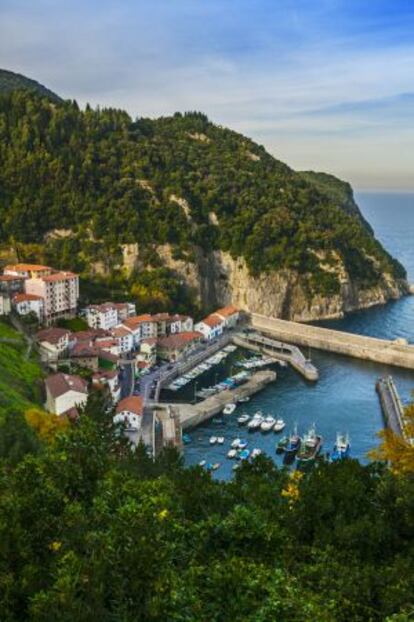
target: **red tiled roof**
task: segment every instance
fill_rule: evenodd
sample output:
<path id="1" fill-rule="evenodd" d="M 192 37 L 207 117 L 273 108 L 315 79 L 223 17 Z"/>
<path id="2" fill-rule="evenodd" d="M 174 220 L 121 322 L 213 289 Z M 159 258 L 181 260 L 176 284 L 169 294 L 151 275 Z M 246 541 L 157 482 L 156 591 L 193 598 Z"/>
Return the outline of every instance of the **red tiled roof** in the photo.
<path id="1" fill-rule="evenodd" d="M 223 317 L 228 317 L 237 313 L 239 313 L 239 309 L 237 308 L 233 305 L 228 305 L 224 307 L 214 312 L 216 313 L 213 313 Z"/>
<path id="2" fill-rule="evenodd" d="M 123 325 L 131 329 L 137 328 L 141 323 L 146 322 L 150 322 L 154 321 L 151 315 L 149 314 L 145 314 L 137 316 L 133 316 L 123 321 Z"/>
<path id="3" fill-rule="evenodd" d="M 19 281 L 17 280 L 23 281 L 27 279 L 28 278 L 24 276 L 14 275 L 10 275 L 2 274 L 4 275 L 0 275 L 0 282 Z"/>
<path id="4" fill-rule="evenodd" d="M 77 342 L 74 346 L 70 352 L 70 357 L 97 357 L 98 353 L 96 348 L 84 342 Z"/>
<path id="5" fill-rule="evenodd" d="M 116 327 L 111 330 L 111 334 L 115 337 L 121 337 L 130 336 L 131 334 L 125 327 L 121 326 L 117 327 Z"/>
<path id="6" fill-rule="evenodd" d="M 53 327 L 51 328 L 47 328 L 40 331 L 36 335 L 37 341 L 41 342 L 43 341 L 54 344 L 56 343 L 66 335 L 70 336 L 71 332 L 66 329 Z"/>
<path id="7" fill-rule="evenodd" d="M 34 272 L 37 271 L 52 270 L 52 267 L 37 264 L 23 263 L 18 263 L 16 264 L 12 264 L 5 266 L 4 270 L 21 271 L 30 271 Z"/>
<path id="8" fill-rule="evenodd" d="M 124 411 L 128 411 L 133 413 L 137 415 L 143 415 L 143 398 L 140 396 L 131 396 L 123 399 L 118 403 L 116 409 L 116 413 L 120 413 Z"/>
<path id="9" fill-rule="evenodd" d="M 32 294 L 28 294 L 20 293 L 13 296 L 13 302 L 16 304 L 27 301 L 43 301 L 43 297 L 36 295 Z"/>
<path id="10" fill-rule="evenodd" d="M 92 379 L 93 377 L 93 381 L 98 381 L 103 378 L 108 379 L 118 378 L 118 371 L 114 370 L 102 370 L 93 374 Z"/>
<path id="11" fill-rule="evenodd" d="M 47 377 L 45 381 L 46 387 L 54 398 L 56 398 L 72 390 L 80 393 L 87 394 L 88 393 L 86 381 L 78 376 L 60 373 L 56 373 Z"/>
<path id="12" fill-rule="evenodd" d="M 46 282 L 52 282 L 66 280 L 78 277 L 78 275 L 74 273 L 70 272 L 56 272 L 56 273 L 46 276 L 42 277 L 42 280 Z"/>
<path id="13" fill-rule="evenodd" d="M 202 320 L 202 322 L 211 328 L 214 328 L 222 324 L 223 320 L 216 316 L 212 314 Z"/>
<path id="14" fill-rule="evenodd" d="M 185 332 L 179 333 L 158 339 L 158 344 L 160 348 L 169 349 L 179 349 L 185 347 L 189 343 L 203 338 L 203 336 L 200 332 L 194 331 Z"/>
<path id="15" fill-rule="evenodd" d="M 153 320 L 158 321 L 164 321 L 169 319 L 170 317 L 171 316 L 167 313 L 157 313 L 159 314 L 154 314 L 152 317 Z"/>

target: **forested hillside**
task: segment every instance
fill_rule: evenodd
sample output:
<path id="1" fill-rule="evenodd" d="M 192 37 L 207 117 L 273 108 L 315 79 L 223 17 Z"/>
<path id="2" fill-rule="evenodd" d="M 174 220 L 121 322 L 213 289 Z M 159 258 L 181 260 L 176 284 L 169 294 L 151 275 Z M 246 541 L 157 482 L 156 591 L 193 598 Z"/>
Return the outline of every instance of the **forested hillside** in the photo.
<path id="1" fill-rule="evenodd" d="M 321 466 L 301 477 L 279 469 L 264 456 L 243 465 L 231 483 L 215 481 L 201 468 L 184 469 L 177 454 L 168 452 L 153 463 L 139 447 L 137 455 L 130 452 L 112 426 L 100 399 L 94 398 L 77 424 L 48 444 L 36 447 L 23 422 L 9 419 L 0 429 L 0 605 L 1 619 L 8 622 L 33 621 L 134 622 L 408 622 L 414 606 L 413 593 L 414 564 L 413 477 L 394 474 L 383 465 L 364 466 L 353 460 Z"/>
<path id="2" fill-rule="evenodd" d="M 177 114 L 170 118 L 132 120 L 124 111 L 110 109 L 81 111 L 75 102 L 54 103 L 33 93 L 17 91 L 0 98 L 0 242 L 38 244 L 50 260 L 86 272 L 92 260 L 102 259 L 114 266 L 121 261 L 120 244 L 138 242 L 142 253 L 150 258 L 154 245 L 171 244 L 176 257 L 192 262 L 194 248 L 228 251 L 232 257 L 243 257 L 252 275 L 288 269 L 300 275 L 310 275 L 312 287 L 324 293 L 339 292 L 338 273 L 328 267 L 340 259 L 352 281 L 367 287 L 378 282 L 385 272 L 393 278 L 403 278 L 406 272 L 376 241 L 341 182 L 311 174 L 299 174 L 267 153 L 264 148 L 233 131 L 216 126 L 200 113 Z M 64 238 L 49 234 L 56 229 L 64 233 Z"/>
<path id="3" fill-rule="evenodd" d="M 47 97 L 50 100 L 56 102 L 62 102 L 61 98 L 41 84 L 36 81 L 14 72 L 0 68 L 0 93 L 5 94 L 20 90 L 27 90 L 36 93 L 41 96 Z"/>

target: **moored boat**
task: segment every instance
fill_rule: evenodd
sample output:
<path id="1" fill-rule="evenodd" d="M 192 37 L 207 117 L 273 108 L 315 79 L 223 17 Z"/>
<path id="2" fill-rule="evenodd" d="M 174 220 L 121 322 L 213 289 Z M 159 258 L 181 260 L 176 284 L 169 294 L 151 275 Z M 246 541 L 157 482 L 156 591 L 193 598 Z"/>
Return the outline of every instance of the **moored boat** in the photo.
<path id="1" fill-rule="evenodd" d="M 239 438 L 237 438 L 232 441 L 231 446 L 232 448 L 239 449 L 239 444 L 241 441 L 241 439 Z"/>
<path id="2" fill-rule="evenodd" d="M 265 433 L 270 432 L 273 428 L 276 422 L 275 418 L 271 416 L 267 416 L 263 421 L 260 426 L 260 430 Z"/>
<path id="3" fill-rule="evenodd" d="M 280 433 L 284 429 L 286 425 L 285 421 L 281 418 L 278 418 L 275 423 L 273 429 L 274 432 L 276 433 Z"/>
<path id="4" fill-rule="evenodd" d="M 248 445 L 248 441 L 244 440 L 245 439 L 240 439 L 239 442 L 238 448 L 241 450 L 245 449 Z"/>
<path id="5" fill-rule="evenodd" d="M 251 458 L 253 459 L 262 454 L 262 450 L 258 448 L 254 448 L 251 453 Z"/>
<path id="6" fill-rule="evenodd" d="M 206 464 L 206 460 L 202 460 L 199 462 L 199 466 L 201 467 L 204 467 Z"/>
<path id="7" fill-rule="evenodd" d="M 237 449 L 233 449 L 235 448 L 231 449 L 230 449 L 227 454 L 227 458 L 232 459 L 236 458 L 237 454 Z"/>
<path id="8" fill-rule="evenodd" d="M 248 449 L 244 449 L 239 452 L 238 457 L 241 460 L 246 460 L 248 459 L 250 455 L 250 451 Z"/>
<path id="9" fill-rule="evenodd" d="M 278 454 L 282 454 L 284 451 L 289 441 L 289 439 L 287 436 L 283 436 L 278 442 L 276 445 L 276 453 Z"/>
<path id="10" fill-rule="evenodd" d="M 247 427 L 249 431 L 254 431 L 260 428 L 261 424 L 263 423 L 264 419 L 262 415 L 256 412 L 252 419 L 248 422 Z"/>
<path id="11" fill-rule="evenodd" d="M 250 401 L 250 397 L 248 396 L 244 396 L 246 397 L 241 397 L 236 400 L 240 403 L 246 403 Z"/>
<path id="12" fill-rule="evenodd" d="M 289 437 L 288 443 L 284 449 L 284 462 L 289 465 L 294 460 L 297 453 L 301 446 L 301 439 L 297 432 L 296 425 L 293 433 Z"/>
<path id="13" fill-rule="evenodd" d="M 242 415 L 238 417 L 237 421 L 239 425 L 244 425 L 248 423 L 250 419 L 250 417 L 248 414 L 244 413 Z"/>
<path id="14" fill-rule="evenodd" d="M 215 445 L 217 442 L 217 437 L 215 436 L 211 436 L 209 440 L 210 444 L 211 445 Z"/>
<path id="15" fill-rule="evenodd" d="M 229 415 L 233 413 L 237 406 L 233 403 L 229 403 L 227 404 L 226 404 L 223 410 L 223 414 L 225 415 Z"/>
<path id="16" fill-rule="evenodd" d="M 304 468 L 313 464 L 322 447 L 322 437 L 316 433 L 315 426 L 312 426 L 309 430 L 304 436 L 302 440 L 301 446 L 297 454 L 298 466 Z"/>
<path id="17" fill-rule="evenodd" d="M 347 434 L 345 435 L 337 434 L 336 440 L 331 457 L 331 460 L 334 462 L 342 460 L 349 457 L 351 449 L 349 438 Z"/>
<path id="18" fill-rule="evenodd" d="M 225 443 L 224 442 L 225 438 L 222 436 L 218 437 L 217 438 L 217 443 L 221 445 Z"/>

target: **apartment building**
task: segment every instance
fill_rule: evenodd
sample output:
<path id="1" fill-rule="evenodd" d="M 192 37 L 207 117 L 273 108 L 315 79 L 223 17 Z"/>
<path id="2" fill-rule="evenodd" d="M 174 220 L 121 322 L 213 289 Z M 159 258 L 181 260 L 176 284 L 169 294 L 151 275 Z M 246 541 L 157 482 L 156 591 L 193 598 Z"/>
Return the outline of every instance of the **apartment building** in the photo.
<path id="1" fill-rule="evenodd" d="M 45 275 L 32 277 L 28 278 L 25 283 L 25 290 L 27 294 L 31 294 L 39 296 L 44 299 L 44 313 L 45 321 L 48 325 L 53 321 L 59 318 L 69 318 L 75 316 L 79 297 L 79 277 L 75 273 L 64 271 L 66 272 L 57 272 Z"/>

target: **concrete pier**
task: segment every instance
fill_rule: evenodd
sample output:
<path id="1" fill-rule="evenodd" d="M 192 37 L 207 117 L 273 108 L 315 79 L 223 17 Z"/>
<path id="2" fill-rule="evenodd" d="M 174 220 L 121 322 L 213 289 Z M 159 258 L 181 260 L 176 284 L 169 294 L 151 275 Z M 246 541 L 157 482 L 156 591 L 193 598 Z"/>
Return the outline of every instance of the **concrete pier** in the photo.
<path id="1" fill-rule="evenodd" d="M 268 370 L 263 370 L 256 373 L 244 384 L 230 390 L 225 390 L 202 401 L 196 404 L 179 403 L 169 405 L 178 412 L 181 425 L 183 430 L 193 427 L 209 419 L 222 412 L 225 404 L 233 402 L 242 397 L 250 396 L 261 390 L 271 382 L 276 381 L 276 372 Z M 165 407 L 167 404 L 160 404 L 154 408 Z"/>
<path id="2" fill-rule="evenodd" d="M 404 410 L 395 385 L 391 375 L 378 380 L 376 387 L 380 400 L 386 427 L 390 429 L 397 435 L 405 438 L 404 421 Z"/>
<path id="3" fill-rule="evenodd" d="M 397 366 L 414 370 L 414 345 L 364 336 L 315 326 L 268 317 L 258 314 L 251 314 L 251 325 L 254 329 L 263 333 L 267 336 L 289 343 L 342 354 L 379 363 Z"/>

